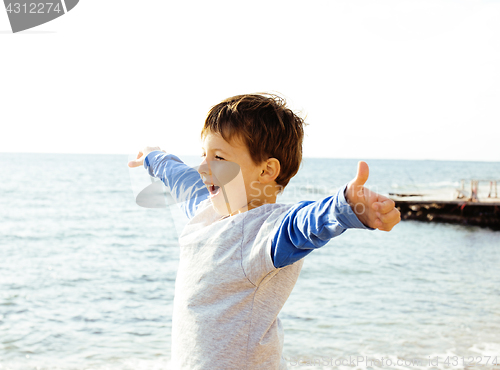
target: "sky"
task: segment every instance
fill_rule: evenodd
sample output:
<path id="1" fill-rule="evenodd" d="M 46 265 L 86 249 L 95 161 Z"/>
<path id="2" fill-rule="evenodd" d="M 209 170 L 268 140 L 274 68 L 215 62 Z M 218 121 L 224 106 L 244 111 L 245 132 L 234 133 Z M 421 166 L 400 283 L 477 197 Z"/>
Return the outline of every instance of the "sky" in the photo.
<path id="1" fill-rule="evenodd" d="M 133 154 L 146 146 L 158 146 L 177 155 L 199 155 L 201 150 L 199 134 L 208 109 L 223 99 L 238 94 L 260 92 L 278 93 L 286 99 L 290 107 L 307 119 L 304 157 L 414 159 L 500 161 L 500 0 L 441 0 L 251 1 L 179 1 L 81 0 L 74 9 L 56 20 L 24 32 L 12 34 L 6 12 L 0 9 L 0 152 Z"/>

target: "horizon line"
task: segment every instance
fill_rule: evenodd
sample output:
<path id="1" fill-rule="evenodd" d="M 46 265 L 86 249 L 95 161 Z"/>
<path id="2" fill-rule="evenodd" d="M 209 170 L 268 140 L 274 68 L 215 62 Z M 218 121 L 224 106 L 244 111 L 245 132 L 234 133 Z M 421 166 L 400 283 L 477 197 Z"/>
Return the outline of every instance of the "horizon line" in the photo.
<path id="1" fill-rule="evenodd" d="M 500 159 L 496 160 L 486 159 L 464 159 L 430 158 L 393 158 L 371 157 L 336 157 L 314 156 L 303 156 L 302 160 L 309 159 L 331 159 L 354 160 L 378 160 L 411 161 L 433 161 L 466 162 L 483 162 L 500 163 Z M 131 156 L 131 153 L 114 153 L 92 152 L 39 152 L 35 151 L 31 152 L 23 152 L 1 151 L 0 149 L 0 154 L 30 154 L 65 155 L 109 155 L 113 156 L 122 155 Z M 179 157 L 197 157 L 200 155 L 194 154 L 185 154 L 167 153 L 169 154 L 173 154 Z"/>

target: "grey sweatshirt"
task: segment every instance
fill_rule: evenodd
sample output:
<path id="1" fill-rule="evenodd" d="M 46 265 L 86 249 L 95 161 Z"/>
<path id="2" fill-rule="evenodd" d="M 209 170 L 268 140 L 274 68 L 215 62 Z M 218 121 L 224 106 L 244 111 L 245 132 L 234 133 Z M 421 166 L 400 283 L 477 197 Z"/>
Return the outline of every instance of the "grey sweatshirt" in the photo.
<path id="1" fill-rule="evenodd" d="M 180 260 L 175 289 L 172 336 L 172 362 L 174 370 L 260 370 L 280 370 L 288 368 L 282 356 L 283 342 L 283 329 L 278 315 L 296 283 L 303 263 L 303 259 L 282 268 L 275 268 L 271 256 L 271 239 L 284 216 L 291 206 L 276 204 L 267 204 L 241 214 L 223 219 L 214 211 L 210 200 L 199 203 L 198 211 L 185 228 L 180 238 Z"/>

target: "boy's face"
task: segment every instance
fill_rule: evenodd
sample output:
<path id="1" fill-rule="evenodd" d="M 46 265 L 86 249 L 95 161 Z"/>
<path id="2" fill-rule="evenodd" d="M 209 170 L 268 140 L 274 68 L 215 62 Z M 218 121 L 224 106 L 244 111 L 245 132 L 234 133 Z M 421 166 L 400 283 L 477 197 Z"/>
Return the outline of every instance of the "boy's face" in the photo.
<path id="1" fill-rule="evenodd" d="M 203 161 L 198 170 L 205 184 L 210 192 L 210 199 L 216 212 L 223 216 L 245 211 L 252 208 L 249 204 L 253 199 L 252 194 L 256 194 L 253 184 L 258 184 L 260 175 L 262 171 L 261 166 L 254 164 L 247 147 L 239 140 L 231 140 L 231 143 L 224 140 L 220 134 L 209 132 L 202 139 Z"/>

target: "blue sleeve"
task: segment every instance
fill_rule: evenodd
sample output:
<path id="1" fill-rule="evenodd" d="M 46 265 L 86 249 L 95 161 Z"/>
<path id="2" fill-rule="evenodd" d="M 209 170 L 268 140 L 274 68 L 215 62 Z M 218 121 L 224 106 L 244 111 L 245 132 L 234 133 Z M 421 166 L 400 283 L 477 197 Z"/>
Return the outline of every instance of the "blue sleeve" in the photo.
<path id="1" fill-rule="evenodd" d="M 198 172 L 184 163 L 177 157 L 171 154 L 167 154 L 161 151 L 155 151 L 148 154 L 144 161 L 144 166 L 148 171 L 151 176 L 159 178 L 167 187 L 175 201 L 179 204 L 188 218 L 192 218 L 196 211 L 198 204 L 202 201 L 208 198 L 209 194 L 208 190 L 204 184 Z"/>
<path id="2" fill-rule="evenodd" d="M 330 196 L 318 201 L 304 201 L 296 204 L 289 210 L 282 220 L 272 240 L 271 249 L 271 255 L 275 267 L 278 268 L 289 265 L 303 258 L 313 250 L 321 247 L 327 243 L 331 239 L 341 234 L 349 228 L 372 229 L 367 227 L 362 223 L 358 219 L 347 202 L 344 195 L 345 185 L 334 196 Z"/>

